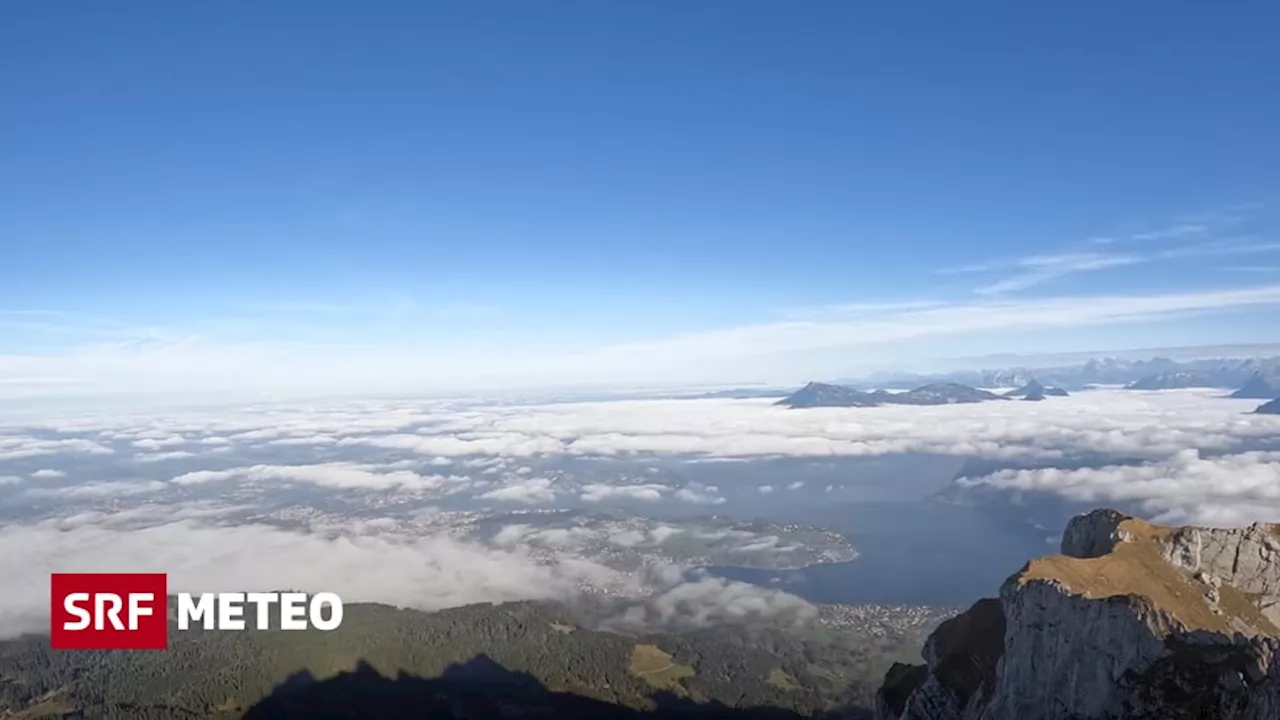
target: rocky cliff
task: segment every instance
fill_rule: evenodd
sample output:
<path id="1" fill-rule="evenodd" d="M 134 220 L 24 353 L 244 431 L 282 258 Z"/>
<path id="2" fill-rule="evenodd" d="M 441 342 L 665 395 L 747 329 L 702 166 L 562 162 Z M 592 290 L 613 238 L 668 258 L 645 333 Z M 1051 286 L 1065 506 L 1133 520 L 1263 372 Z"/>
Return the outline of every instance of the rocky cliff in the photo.
<path id="1" fill-rule="evenodd" d="M 924 647 L 925 666 L 894 665 L 877 695 L 876 715 L 883 720 L 992 720 L 1108 718 L 1262 720 L 1280 717 L 1280 525 L 1256 524 L 1245 528 L 1163 527 L 1110 510 L 1098 510 L 1072 519 L 1064 534 L 1060 553 L 1031 561 L 1004 583 L 998 599 L 985 599 L 938 628 Z"/>

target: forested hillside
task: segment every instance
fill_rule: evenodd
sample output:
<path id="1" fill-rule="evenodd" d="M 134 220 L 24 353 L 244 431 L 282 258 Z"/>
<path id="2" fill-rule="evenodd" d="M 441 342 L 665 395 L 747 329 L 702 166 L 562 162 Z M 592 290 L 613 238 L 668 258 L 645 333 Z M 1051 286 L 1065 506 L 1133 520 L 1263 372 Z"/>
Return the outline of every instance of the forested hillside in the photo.
<path id="1" fill-rule="evenodd" d="M 565 608 L 535 603 L 469 606 L 431 614 L 372 604 L 348 605 L 343 627 L 330 633 L 267 631 L 224 632 L 171 630 L 170 650 L 162 652 L 51 652 L 46 637 L 33 636 L 0 643 L 0 717 L 221 718 L 318 717 L 422 717 L 425 708 L 448 709 L 447 717 L 479 717 L 587 712 L 595 716 L 628 717 L 658 713 L 753 717 L 860 716 L 889 662 L 902 656 L 903 647 L 882 638 L 875 643 L 829 629 L 719 628 L 680 634 L 633 636 L 583 629 Z"/>

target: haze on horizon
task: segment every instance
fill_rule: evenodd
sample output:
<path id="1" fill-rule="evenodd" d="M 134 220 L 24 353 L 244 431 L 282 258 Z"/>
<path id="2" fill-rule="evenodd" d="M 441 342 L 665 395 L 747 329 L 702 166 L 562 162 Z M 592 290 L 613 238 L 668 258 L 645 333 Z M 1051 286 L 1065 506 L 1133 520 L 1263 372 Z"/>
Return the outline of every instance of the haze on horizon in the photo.
<path id="1" fill-rule="evenodd" d="M 1146 2 L 1030 10 L 990 2 L 935 9 L 929 24 L 903 6 L 660 3 L 633 5 L 386 6 L 365 8 L 322 2 L 203 6 L 148 2 L 71 9 L 46 2 L 11 6 L 0 24 L 0 91 L 8 101 L 0 122 L 0 395 L 381 393 L 611 385 L 787 383 L 891 369 L 940 369 L 950 358 L 1275 342 L 1280 291 L 1274 69 L 1280 50 L 1270 36 L 1280 9 L 1266 4 L 1228 7 Z"/>

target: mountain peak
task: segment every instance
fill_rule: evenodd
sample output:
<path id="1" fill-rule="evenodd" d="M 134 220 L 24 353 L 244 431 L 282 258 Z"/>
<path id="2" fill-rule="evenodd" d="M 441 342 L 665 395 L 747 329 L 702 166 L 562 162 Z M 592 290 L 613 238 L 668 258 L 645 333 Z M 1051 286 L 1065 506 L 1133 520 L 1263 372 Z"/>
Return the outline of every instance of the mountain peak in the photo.
<path id="1" fill-rule="evenodd" d="M 1271 399 L 1280 398 L 1280 378 L 1269 377 L 1261 371 L 1256 371 L 1244 385 L 1230 395 L 1230 397 L 1240 399 Z"/>
<path id="2" fill-rule="evenodd" d="M 1063 397 L 1068 396 L 1067 392 L 1061 388 L 1045 386 L 1037 379 L 1033 377 L 1020 387 L 1003 394 L 1007 398 L 1021 398 L 1031 401 L 1040 401 L 1045 400 L 1047 396 L 1054 396 Z"/>
<path id="3" fill-rule="evenodd" d="M 998 395 L 956 382 L 938 382 L 928 384 L 894 396 L 894 402 L 902 404 L 925 405 L 933 405 L 981 402 L 987 400 L 1002 399 Z"/>
<path id="4" fill-rule="evenodd" d="M 1155 524 L 1106 508 L 1074 518 L 1064 531 L 1061 553 L 1032 560 L 1003 584 L 999 599 L 984 600 L 938 629 L 925 645 L 925 667 L 897 666 L 889 672 L 877 702 L 877 716 L 883 720 L 1057 718 L 1081 717 L 1268 718 L 1280 694 L 1280 525 L 1258 523 L 1245 528 L 1172 527 Z M 1198 715 L 1184 713 L 1188 698 L 1195 698 Z"/>
<path id="5" fill-rule="evenodd" d="M 796 408 L 829 407 L 871 407 L 879 404 L 876 398 L 869 394 L 853 388 L 839 385 L 810 381 L 803 387 L 774 404 L 781 406 Z"/>

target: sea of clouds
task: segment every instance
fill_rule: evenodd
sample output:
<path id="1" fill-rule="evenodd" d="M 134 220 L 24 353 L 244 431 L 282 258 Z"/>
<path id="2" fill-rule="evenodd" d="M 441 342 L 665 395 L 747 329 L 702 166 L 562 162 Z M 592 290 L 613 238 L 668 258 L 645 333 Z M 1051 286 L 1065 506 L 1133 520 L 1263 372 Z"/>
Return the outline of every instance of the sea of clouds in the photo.
<path id="1" fill-rule="evenodd" d="M 596 479 L 557 470 L 556 458 L 745 463 L 773 458 L 846 458 L 924 453 L 985 461 L 996 469 L 956 479 L 959 486 L 1061 496 L 1071 501 L 1137 507 L 1159 520 L 1231 524 L 1280 519 L 1280 417 L 1251 414 L 1257 401 L 1236 401 L 1209 390 L 1150 392 L 1097 390 L 1037 403 L 1015 401 L 931 407 L 785 409 L 764 400 L 646 400 L 520 405 L 443 401 L 268 405 L 114 414 L 9 415 L 0 420 L 0 576 L 7 580 L 0 602 L 0 633 L 39 630 L 46 620 L 50 571 L 168 571 L 173 590 L 300 587 L 338 591 L 348 598 L 432 609 L 474 602 L 533 598 L 571 600 L 588 587 L 628 585 L 650 594 L 629 619 L 719 619 L 793 612 L 806 604 L 786 593 L 678 572 L 633 579 L 571 553 L 552 563 L 532 561 L 527 542 L 481 542 L 444 531 L 423 534 L 402 522 L 404 506 L 422 509 L 460 499 L 496 510 L 551 508 L 565 502 L 601 508 L 668 502 L 722 508 L 728 488 L 647 469 Z M 757 494 L 830 492 L 781 476 L 751 488 Z M 300 491 L 309 499 L 291 511 Z"/>

